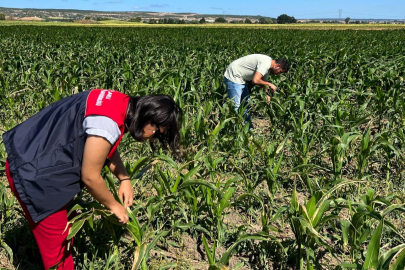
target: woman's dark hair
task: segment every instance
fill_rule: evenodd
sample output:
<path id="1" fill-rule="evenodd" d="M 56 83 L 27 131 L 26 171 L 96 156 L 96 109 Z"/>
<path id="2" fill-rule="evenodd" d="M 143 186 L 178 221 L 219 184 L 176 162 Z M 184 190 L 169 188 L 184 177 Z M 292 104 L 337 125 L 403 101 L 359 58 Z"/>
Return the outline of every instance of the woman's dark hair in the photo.
<path id="1" fill-rule="evenodd" d="M 126 125 L 129 132 L 134 139 L 138 141 L 143 141 L 143 128 L 148 122 L 166 130 L 167 131 L 162 134 L 158 138 L 164 147 L 168 145 L 173 152 L 179 149 L 180 138 L 179 131 L 181 127 L 182 115 L 182 109 L 176 104 L 172 98 L 166 95 L 147 95 L 149 96 L 133 97 L 131 96 L 128 105 L 128 109 L 126 121 Z"/>

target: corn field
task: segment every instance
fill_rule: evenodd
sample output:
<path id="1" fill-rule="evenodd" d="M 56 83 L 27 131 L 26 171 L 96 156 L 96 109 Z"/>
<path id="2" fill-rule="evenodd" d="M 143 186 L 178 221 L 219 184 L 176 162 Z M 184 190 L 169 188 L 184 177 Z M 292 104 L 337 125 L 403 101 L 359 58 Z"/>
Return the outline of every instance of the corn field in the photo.
<path id="1" fill-rule="evenodd" d="M 181 133 L 183 154 L 179 159 L 159 148 L 153 151 L 147 143 L 137 143 L 127 136 L 119 146 L 131 179 L 135 195 L 133 206 L 129 209 L 130 221 L 127 225 L 120 224 L 115 216 L 83 190 L 70 205 L 71 212 L 76 211 L 68 238 L 74 237 L 73 250 L 77 269 L 219 269 L 337 269 L 405 270 L 405 81 L 405 30 L 324 30 L 209 28 L 171 28 L 15 26 L 0 26 L 0 132 L 5 132 L 55 101 L 78 92 L 96 88 L 115 89 L 131 95 L 164 94 L 172 96 L 184 111 Z M 243 109 L 236 113 L 227 97 L 223 76 L 226 67 L 235 59 L 253 53 L 267 54 L 273 58 L 287 58 L 293 64 L 288 74 L 269 78 L 279 88 L 268 103 L 265 92 L 258 87 L 252 87 L 250 108 L 255 128 L 252 132 L 243 123 Z M 41 259 L 34 240 L 17 201 L 11 194 L 4 171 L 6 156 L 4 145 L 0 143 L 0 269 L 42 269 Z M 106 169 L 103 174 L 110 191 L 117 196 L 117 181 Z"/>

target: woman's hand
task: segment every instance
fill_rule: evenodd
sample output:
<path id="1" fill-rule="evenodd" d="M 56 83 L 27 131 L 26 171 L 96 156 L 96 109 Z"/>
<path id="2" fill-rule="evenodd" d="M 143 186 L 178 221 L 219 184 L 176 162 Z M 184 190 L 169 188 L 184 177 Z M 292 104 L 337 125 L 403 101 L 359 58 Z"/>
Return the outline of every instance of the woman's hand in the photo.
<path id="1" fill-rule="evenodd" d="M 110 209 L 117 217 L 119 221 L 120 222 L 126 224 L 129 220 L 128 214 L 126 212 L 126 208 L 119 203 L 117 202 L 111 206 Z"/>
<path id="2" fill-rule="evenodd" d="M 127 180 L 120 182 L 119 192 L 118 193 L 121 200 L 124 204 L 124 208 L 126 209 L 133 204 L 133 191 L 131 183 L 131 181 Z"/>
<path id="3" fill-rule="evenodd" d="M 130 178 L 122 161 L 119 153 L 118 150 L 116 150 L 108 166 L 109 166 L 110 171 L 119 179 L 128 179 Z M 130 180 L 125 180 L 121 182 L 120 181 L 120 185 L 118 194 L 121 200 L 124 204 L 125 209 L 129 206 L 131 206 L 133 202 L 133 191 Z"/>

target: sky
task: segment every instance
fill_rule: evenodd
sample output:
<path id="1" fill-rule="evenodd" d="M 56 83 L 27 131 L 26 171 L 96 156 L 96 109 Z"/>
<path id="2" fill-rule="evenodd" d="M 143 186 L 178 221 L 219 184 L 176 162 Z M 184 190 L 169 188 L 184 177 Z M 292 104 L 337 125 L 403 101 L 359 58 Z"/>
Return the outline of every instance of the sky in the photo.
<path id="1" fill-rule="evenodd" d="M 12 0 L 0 0 L 0 7 L 17 8 L 58 9 L 72 9 L 106 11 L 144 11 L 163 12 L 186 13 L 235 15 L 258 15 L 277 18 L 280 14 L 286 14 L 297 19 L 335 18 L 368 19 L 405 19 L 405 0 L 298 0 L 268 0 L 251 2 L 247 0 L 206 0 L 202 1 L 184 0 L 154 0 L 150 1 L 124 0 Z"/>

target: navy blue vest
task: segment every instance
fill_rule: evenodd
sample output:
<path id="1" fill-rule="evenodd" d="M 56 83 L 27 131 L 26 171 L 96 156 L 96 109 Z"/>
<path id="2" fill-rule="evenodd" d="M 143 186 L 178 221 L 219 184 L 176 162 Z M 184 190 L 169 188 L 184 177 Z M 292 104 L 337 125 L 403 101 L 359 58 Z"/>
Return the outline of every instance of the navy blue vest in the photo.
<path id="1" fill-rule="evenodd" d="M 26 206 L 35 223 L 59 210 L 70 201 L 82 189 L 81 172 L 82 160 L 86 135 L 83 129 L 83 122 L 85 113 L 87 96 L 91 91 L 85 91 L 63 99 L 47 107 L 24 122 L 3 134 L 3 140 L 8 156 L 9 163 L 16 189 L 22 201 Z"/>

